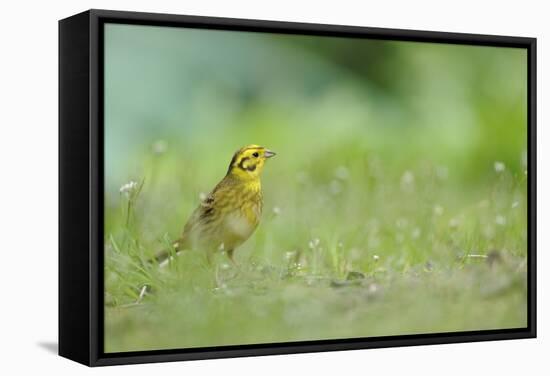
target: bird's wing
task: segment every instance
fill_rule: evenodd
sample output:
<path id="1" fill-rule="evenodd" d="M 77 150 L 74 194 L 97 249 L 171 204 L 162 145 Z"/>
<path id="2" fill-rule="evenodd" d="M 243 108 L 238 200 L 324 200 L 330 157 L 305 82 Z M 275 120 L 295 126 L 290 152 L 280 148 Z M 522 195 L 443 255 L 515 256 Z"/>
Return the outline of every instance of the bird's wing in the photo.
<path id="1" fill-rule="evenodd" d="M 193 212 L 184 227 L 183 233 L 180 242 L 181 242 L 180 249 L 184 246 L 191 246 L 190 242 L 201 241 L 204 236 L 208 235 L 204 233 L 209 229 L 215 229 L 217 220 L 221 219 L 221 214 L 217 211 L 224 210 L 227 206 L 228 202 L 231 198 L 229 193 L 231 192 L 230 185 L 223 179 L 214 189 L 198 206 Z"/>
<path id="2" fill-rule="evenodd" d="M 192 248 L 193 242 L 202 240 L 201 238 L 206 235 L 204 232 L 207 228 L 216 229 L 215 219 L 222 216 L 216 214 L 216 210 L 223 210 L 227 204 L 227 200 L 231 199 L 230 188 L 232 185 L 223 179 L 214 189 L 198 206 L 193 212 L 189 218 L 185 226 L 181 237 L 173 243 L 174 250 L 163 249 L 165 250 L 158 251 L 154 258 L 158 264 L 164 265 L 174 251 L 179 252 L 186 249 Z"/>

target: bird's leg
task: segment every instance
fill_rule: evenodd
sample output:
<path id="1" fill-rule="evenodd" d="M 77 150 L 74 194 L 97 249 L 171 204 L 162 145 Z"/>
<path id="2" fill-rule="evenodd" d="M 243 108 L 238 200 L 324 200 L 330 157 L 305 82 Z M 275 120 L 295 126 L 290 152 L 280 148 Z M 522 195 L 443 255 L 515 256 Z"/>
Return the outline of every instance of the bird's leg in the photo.
<path id="1" fill-rule="evenodd" d="M 231 249 L 226 252 L 229 259 L 234 267 L 237 268 L 238 266 L 234 258 L 234 249 Z"/>
<path id="2" fill-rule="evenodd" d="M 234 256 L 234 249 L 230 249 L 232 250 L 227 251 L 227 255 L 235 271 L 234 275 L 230 278 L 234 278 L 236 277 L 240 274 L 241 270 L 241 269 L 238 263 L 235 261 Z"/>

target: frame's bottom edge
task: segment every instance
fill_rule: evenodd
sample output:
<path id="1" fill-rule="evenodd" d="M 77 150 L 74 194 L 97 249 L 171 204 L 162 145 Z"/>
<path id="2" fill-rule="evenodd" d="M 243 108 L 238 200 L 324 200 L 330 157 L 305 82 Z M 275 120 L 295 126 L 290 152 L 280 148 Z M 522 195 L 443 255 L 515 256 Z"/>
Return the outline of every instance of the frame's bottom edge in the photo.
<path id="1" fill-rule="evenodd" d="M 328 343 L 321 341 L 310 342 L 306 344 L 291 343 L 285 344 L 255 345 L 232 346 L 228 348 L 212 348 L 177 350 L 142 351 L 136 352 L 104 354 L 89 364 L 78 362 L 90 366 L 100 366 L 164 362 L 198 360 L 258 356 L 311 353 L 331 351 L 341 351 L 424 345 L 434 345 L 460 343 L 503 340 L 525 339 L 536 338 L 536 331 L 526 328 L 499 330 L 481 334 L 463 333 L 451 333 L 429 337 L 422 335 L 405 336 L 398 338 L 361 339 L 353 341 L 340 341 L 332 343 Z"/>

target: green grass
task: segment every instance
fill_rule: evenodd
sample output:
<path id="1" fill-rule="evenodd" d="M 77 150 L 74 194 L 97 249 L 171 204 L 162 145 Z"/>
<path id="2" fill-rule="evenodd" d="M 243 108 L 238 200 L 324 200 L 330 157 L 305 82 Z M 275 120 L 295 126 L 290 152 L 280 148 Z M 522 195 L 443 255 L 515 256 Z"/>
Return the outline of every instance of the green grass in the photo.
<path id="1" fill-rule="evenodd" d="M 265 202 L 263 219 L 257 231 L 236 253 L 236 268 L 222 254 L 210 266 L 201 251 L 183 253 L 169 267 L 160 268 L 147 262 L 154 252 L 166 246 L 180 231 L 189 213 L 198 202 L 199 192 L 207 191 L 223 173 L 225 166 L 209 165 L 208 172 L 172 169 L 173 164 L 192 165 L 180 151 L 145 158 L 143 165 L 144 187 L 129 198 L 115 194 L 108 195 L 106 204 L 105 259 L 105 351 L 111 352 L 394 335 L 525 327 L 527 322 L 526 287 L 526 203 L 525 176 L 508 169 L 499 173 L 489 164 L 482 179 L 463 181 L 463 174 L 422 160 L 384 157 L 360 146 L 343 144 L 340 150 L 323 150 L 290 168 L 284 153 L 269 161 L 263 179 Z M 148 293 L 139 301 L 142 286 L 148 286 Z M 346 155 L 337 162 L 329 156 Z"/>

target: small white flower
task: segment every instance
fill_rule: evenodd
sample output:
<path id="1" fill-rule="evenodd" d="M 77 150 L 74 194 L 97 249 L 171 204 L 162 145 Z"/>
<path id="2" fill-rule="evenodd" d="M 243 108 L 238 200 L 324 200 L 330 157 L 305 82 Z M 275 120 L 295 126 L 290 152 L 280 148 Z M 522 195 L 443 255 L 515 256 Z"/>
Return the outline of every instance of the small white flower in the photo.
<path id="1" fill-rule="evenodd" d="M 204 201 L 207 197 L 207 194 L 203 192 L 201 192 L 200 191 L 199 196 L 200 201 Z"/>
<path id="2" fill-rule="evenodd" d="M 277 206 L 275 206 L 274 208 L 273 206 L 272 212 L 273 210 L 273 214 L 277 216 L 278 215 L 281 213 L 281 209 Z"/>
<path id="3" fill-rule="evenodd" d="M 380 257 L 379 256 L 375 254 L 375 255 L 372 256 L 374 261 L 376 262 L 379 261 Z"/>
<path id="4" fill-rule="evenodd" d="M 369 291 L 370 293 L 374 293 L 378 291 L 378 286 L 375 284 L 371 284 L 369 287 Z"/>
<path id="5" fill-rule="evenodd" d="M 494 164 L 494 168 L 497 173 L 501 173 L 501 172 L 505 171 L 506 167 L 504 163 L 500 161 L 496 161 Z"/>
<path id="6" fill-rule="evenodd" d="M 519 202 L 518 201 L 514 201 L 511 206 L 513 208 L 517 208 L 519 206 Z"/>
<path id="7" fill-rule="evenodd" d="M 341 180 L 347 180 L 349 177 L 349 170 L 344 166 L 340 166 L 338 167 L 337 167 L 334 173 L 335 177 Z"/>
<path id="8" fill-rule="evenodd" d="M 501 215 L 497 215 L 495 218 L 495 222 L 497 225 L 504 226 L 506 223 L 506 219 L 505 217 Z"/>
<path id="9" fill-rule="evenodd" d="M 317 238 L 310 240 L 308 246 L 309 244 L 309 248 L 312 249 L 316 248 L 320 243 L 320 240 Z"/>
<path id="10" fill-rule="evenodd" d="M 131 181 L 125 184 L 120 187 L 119 191 L 121 194 L 125 194 L 128 198 L 129 197 L 131 193 L 137 189 L 138 185 L 138 183 L 134 181 Z"/>
<path id="11" fill-rule="evenodd" d="M 421 232 L 420 228 L 417 227 L 413 229 L 412 234 L 411 232 L 412 237 L 416 239 L 420 237 L 421 233 Z"/>
<path id="12" fill-rule="evenodd" d="M 439 216 L 443 215 L 444 211 L 444 209 L 443 207 L 439 205 L 435 205 L 434 208 L 434 214 Z"/>
<path id="13" fill-rule="evenodd" d="M 162 140 L 156 140 L 152 145 L 152 152 L 158 155 L 165 153 L 167 149 L 167 145 L 166 141 Z"/>

